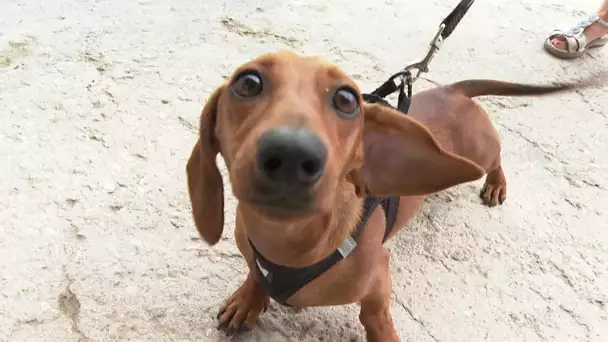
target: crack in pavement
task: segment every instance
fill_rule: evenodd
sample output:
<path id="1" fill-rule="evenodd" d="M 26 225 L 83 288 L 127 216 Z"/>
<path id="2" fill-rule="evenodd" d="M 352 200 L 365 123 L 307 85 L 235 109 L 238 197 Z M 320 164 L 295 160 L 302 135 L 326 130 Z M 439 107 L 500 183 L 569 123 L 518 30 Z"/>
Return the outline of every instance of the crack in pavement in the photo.
<path id="1" fill-rule="evenodd" d="M 605 118 L 608 118 L 608 116 L 604 113 L 600 111 L 595 109 L 593 105 L 597 103 L 595 103 L 589 99 L 587 93 L 583 92 L 583 90 L 581 89 L 575 89 L 574 92 L 579 95 L 581 100 L 589 107 L 590 112 L 597 114 Z"/>
<path id="2" fill-rule="evenodd" d="M 580 326 L 585 328 L 586 334 L 588 337 L 591 332 L 591 329 L 588 324 L 584 323 L 581 319 L 573 310 L 566 308 L 563 304 L 559 304 L 558 306 L 560 310 L 561 310 L 570 316 L 573 320 L 576 323 Z M 554 298 L 550 296 L 546 296 L 539 290 L 529 285 L 529 289 L 536 294 L 542 299 L 548 302 L 554 302 Z"/>
<path id="3" fill-rule="evenodd" d="M 579 325 L 585 328 L 587 336 L 591 331 L 589 325 L 581 321 L 580 317 L 573 312 L 574 311 L 563 306 L 564 305 L 560 303 L 559 308 L 566 313 Z"/>
<path id="4" fill-rule="evenodd" d="M 64 291 L 59 295 L 57 300 L 59 309 L 66 317 L 70 319 L 73 332 L 79 336 L 79 341 L 89 341 L 85 334 L 80 330 L 79 325 L 81 304 L 76 294 L 70 288 L 74 281 L 64 270 Z"/>
<path id="5" fill-rule="evenodd" d="M 518 136 L 530 144 L 535 148 L 558 162 L 562 164 L 567 165 L 568 163 L 562 160 L 555 154 L 542 148 L 540 144 L 532 140 L 526 136 L 522 133 L 516 130 L 501 123 L 497 122 L 496 124 L 501 127 L 505 129 L 509 132 L 514 134 Z"/>
<path id="6" fill-rule="evenodd" d="M 577 293 L 574 283 L 573 283 L 571 278 L 566 273 L 564 269 L 556 264 L 553 260 L 549 260 L 549 262 L 558 273 L 558 276 L 562 279 L 564 283 L 571 287 L 574 292 Z"/>
<path id="7" fill-rule="evenodd" d="M 396 302 L 406 311 L 413 321 L 415 321 L 422 329 L 427 335 L 435 341 L 439 342 L 440 340 L 434 336 L 424 322 L 415 316 L 411 308 L 407 305 L 399 298 L 397 296 L 393 296 Z"/>

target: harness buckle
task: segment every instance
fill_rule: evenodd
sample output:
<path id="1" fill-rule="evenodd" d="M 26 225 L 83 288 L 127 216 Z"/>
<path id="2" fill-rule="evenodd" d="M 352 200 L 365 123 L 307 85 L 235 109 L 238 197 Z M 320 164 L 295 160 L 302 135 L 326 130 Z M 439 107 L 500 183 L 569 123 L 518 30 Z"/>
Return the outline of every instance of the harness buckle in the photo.
<path id="1" fill-rule="evenodd" d="M 338 252 L 342 255 L 343 258 L 345 258 L 354 250 L 357 245 L 357 243 L 353 237 L 349 235 L 341 245 L 337 248 Z"/>

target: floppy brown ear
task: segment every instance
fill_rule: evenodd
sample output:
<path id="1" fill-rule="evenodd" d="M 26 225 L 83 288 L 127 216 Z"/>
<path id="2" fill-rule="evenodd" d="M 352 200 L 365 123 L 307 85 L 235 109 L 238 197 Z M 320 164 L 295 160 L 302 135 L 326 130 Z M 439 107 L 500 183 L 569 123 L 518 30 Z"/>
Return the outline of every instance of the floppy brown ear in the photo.
<path id="1" fill-rule="evenodd" d="M 193 149 L 187 164 L 187 174 L 189 195 L 196 227 L 200 234 L 206 242 L 212 245 L 218 242 L 223 231 L 224 221 L 224 195 L 223 180 L 216 163 L 216 157 L 219 152 L 219 142 L 215 134 L 215 125 L 218 100 L 223 88 L 221 87 L 211 95 L 202 112 L 200 120 L 200 136 Z"/>
<path id="2" fill-rule="evenodd" d="M 363 141 L 364 145 L 364 153 L 363 178 L 368 192 L 375 195 L 389 195 L 408 196 L 428 194 L 446 189 L 455 185 L 480 179 L 486 172 L 473 162 L 442 149 L 432 135 L 424 126 L 407 115 L 385 106 L 364 103 L 363 108 L 365 117 Z"/>

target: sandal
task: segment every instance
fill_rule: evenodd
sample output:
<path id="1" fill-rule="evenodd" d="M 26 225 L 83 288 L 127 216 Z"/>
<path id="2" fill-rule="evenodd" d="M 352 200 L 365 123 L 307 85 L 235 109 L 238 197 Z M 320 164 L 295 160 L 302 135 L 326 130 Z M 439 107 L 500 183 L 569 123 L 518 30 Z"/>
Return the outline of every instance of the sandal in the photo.
<path id="1" fill-rule="evenodd" d="M 554 30 L 545 41 L 544 48 L 553 55 L 559 58 L 570 59 L 582 56 L 588 49 L 602 47 L 608 43 L 608 34 L 598 38 L 588 41 L 584 33 L 585 29 L 589 27 L 592 24 L 597 22 L 608 28 L 608 21 L 601 19 L 598 15 L 593 15 L 580 22 L 574 27 L 566 31 L 562 30 Z M 557 48 L 552 41 L 556 38 L 563 38 L 564 40 L 565 48 Z"/>

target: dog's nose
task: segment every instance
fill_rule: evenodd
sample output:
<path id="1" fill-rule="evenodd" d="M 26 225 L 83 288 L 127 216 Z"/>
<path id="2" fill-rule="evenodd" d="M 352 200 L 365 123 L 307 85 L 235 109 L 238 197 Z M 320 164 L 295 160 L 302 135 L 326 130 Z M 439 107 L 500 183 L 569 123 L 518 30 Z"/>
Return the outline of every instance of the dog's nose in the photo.
<path id="1" fill-rule="evenodd" d="M 323 174 L 327 157 L 327 149 L 321 140 L 312 132 L 304 128 L 289 126 L 283 126 L 266 132 L 258 140 L 257 160 L 258 168 L 267 180 L 295 186 L 310 186 L 320 178 Z"/>

